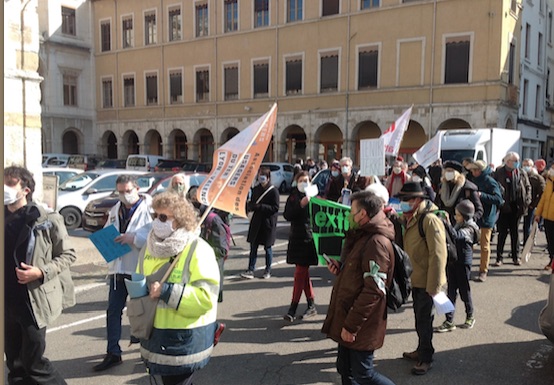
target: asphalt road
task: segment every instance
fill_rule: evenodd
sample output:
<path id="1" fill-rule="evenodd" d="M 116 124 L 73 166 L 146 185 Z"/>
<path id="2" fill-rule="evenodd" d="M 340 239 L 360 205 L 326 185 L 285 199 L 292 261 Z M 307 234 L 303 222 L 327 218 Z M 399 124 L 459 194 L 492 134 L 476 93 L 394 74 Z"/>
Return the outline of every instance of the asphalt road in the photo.
<path id="1" fill-rule="evenodd" d="M 458 329 L 450 333 L 435 334 L 434 341 L 436 351 L 434 366 L 426 376 L 417 377 L 410 374 L 412 363 L 401 359 L 402 352 L 415 350 L 417 342 L 411 302 L 398 312 L 389 314 L 387 335 L 384 347 L 376 352 L 376 367 L 398 384 L 525 384 L 554 385 L 554 347 L 541 333 L 537 323 L 538 313 L 545 304 L 550 276 L 542 268 L 546 262 L 544 233 L 540 233 L 531 261 L 521 266 L 514 266 L 509 262 L 499 268 L 492 267 L 486 283 L 472 283 L 476 322 L 472 330 Z M 228 325 L 208 366 L 195 375 L 195 385 L 228 385 L 341 384 L 335 368 L 336 344 L 320 333 L 330 296 L 333 278 L 325 267 L 313 267 L 311 271 L 319 314 L 314 318 L 289 324 L 282 319 L 290 303 L 294 268 L 284 263 L 288 226 L 281 216 L 274 256 L 273 278 L 267 279 L 242 280 L 238 276 L 247 266 L 249 248 L 245 240 L 247 225 L 246 220 L 238 219 L 233 222 L 232 228 L 236 243 L 226 264 L 224 300 L 218 308 L 219 319 Z M 101 373 L 92 372 L 92 366 L 100 361 L 105 351 L 105 314 L 107 293 L 105 265 L 91 247 L 85 233 L 79 230 L 72 233 L 79 255 L 79 263 L 73 267 L 76 284 L 80 286 L 77 306 L 66 311 L 47 332 L 47 354 L 71 385 L 108 384 L 151 384 L 141 362 L 137 345 L 128 346 L 129 331 L 125 314 L 122 344 L 124 364 Z M 459 300 L 455 322 L 460 325 L 464 320 L 463 303 Z M 263 249 L 260 249 L 256 275 L 261 277 L 264 265 Z M 474 272 L 478 269 L 478 251 L 474 259 Z M 442 323 L 443 317 L 435 317 L 435 325 Z M 303 312 L 305 303 L 298 309 Z"/>

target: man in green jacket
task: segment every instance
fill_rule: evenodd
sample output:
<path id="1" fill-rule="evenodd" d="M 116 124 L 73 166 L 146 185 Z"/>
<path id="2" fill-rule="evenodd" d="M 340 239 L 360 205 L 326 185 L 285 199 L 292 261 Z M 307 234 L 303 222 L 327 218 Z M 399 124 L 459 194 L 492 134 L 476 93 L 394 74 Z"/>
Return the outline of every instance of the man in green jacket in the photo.
<path id="1" fill-rule="evenodd" d="M 32 383 L 39 384 L 66 384 L 65 380 L 44 355 L 45 347 L 46 326 L 56 319 L 61 313 L 62 309 L 75 304 L 74 289 L 69 270 L 70 265 L 76 260 L 75 250 L 69 245 L 69 238 L 62 217 L 56 213 L 47 213 L 44 208 L 31 202 L 35 186 L 35 182 L 31 173 L 23 167 L 11 166 L 4 169 L 4 194 L 5 230 L 4 260 L 5 308 L 4 316 L 5 328 L 5 335 L 10 337 L 5 340 L 5 349 L 6 363 L 9 370 L 8 384 Z"/>
<path id="2" fill-rule="evenodd" d="M 406 182 L 398 195 L 401 201 L 401 208 L 405 222 L 405 232 L 403 242 L 404 249 L 410 257 L 413 268 L 411 279 L 413 288 L 412 292 L 416 331 L 419 341 L 416 351 L 403 353 L 403 357 L 418 362 L 413 368 L 412 373 L 418 375 L 426 374 L 432 365 L 434 350 L 432 343 L 433 331 L 433 297 L 438 294 L 446 283 L 446 272 L 447 250 L 445 230 L 443 223 L 434 213 L 428 213 L 423 220 L 424 239 L 419 233 L 418 222 L 423 212 L 437 210 L 437 206 L 430 202 L 423 191 L 420 183 L 414 182 Z"/>

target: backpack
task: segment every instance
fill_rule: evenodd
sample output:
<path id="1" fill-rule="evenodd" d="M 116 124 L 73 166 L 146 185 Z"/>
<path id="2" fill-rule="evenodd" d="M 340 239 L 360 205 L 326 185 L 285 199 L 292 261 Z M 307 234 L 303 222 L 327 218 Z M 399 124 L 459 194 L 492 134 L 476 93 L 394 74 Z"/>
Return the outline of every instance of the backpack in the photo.
<path id="1" fill-rule="evenodd" d="M 435 215 L 439 218 L 445 229 L 447 249 L 447 263 L 454 263 L 458 261 L 457 249 L 455 241 L 456 238 L 452 232 L 452 227 L 448 221 L 446 216 L 446 212 L 442 210 L 436 210 L 434 211 L 427 211 L 423 212 L 421 216 L 418 220 L 418 228 L 420 236 L 425 240 L 425 233 L 423 227 L 424 218 L 425 218 L 427 214 L 431 213 Z"/>
<path id="2" fill-rule="evenodd" d="M 206 217 L 204 225 L 206 230 L 205 233 L 205 238 L 207 241 L 211 237 L 213 224 L 214 220 L 218 215 L 218 214 L 212 211 Z M 225 231 L 226 242 L 227 246 L 225 250 L 224 259 L 225 260 L 228 258 L 230 246 L 231 245 L 232 237 L 230 226 L 222 218 L 222 225 Z"/>
<path id="3" fill-rule="evenodd" d="M 407 302 L 411 293 L 412 289 L 411 281 L 410 277 L 413 269 L 408 255 L 398 244 L 393 241 L 391 241 L 394 253 L 395 261 L 393 273 L 393 278 L 390 285 L 387 290 L 386 297 L 387 303 L 387 307 L 396 312 L 401 306 Z"/>

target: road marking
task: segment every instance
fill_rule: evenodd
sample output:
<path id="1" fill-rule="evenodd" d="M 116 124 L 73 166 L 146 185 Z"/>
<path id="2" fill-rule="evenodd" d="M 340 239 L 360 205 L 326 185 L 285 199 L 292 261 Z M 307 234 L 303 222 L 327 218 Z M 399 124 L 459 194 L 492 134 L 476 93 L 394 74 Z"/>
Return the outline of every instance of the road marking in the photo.
<path id="1" fill-rule="evenodd" d="M 103 286 L 107 286 L 107 284 L 105 283 L 95 283 L 91 284 L 81 285 L 75 287 L 75 293 L 77 294 L 88 290 L 93 289 L 97 287 Z"/>
<path id="2" fill-rule="evenodd" d="M 49 333 L 65 329 L 83 324 L 105 318 L 106 314 L 96 316 L 71 323 L 59 326 L 54 328 L 48 329 L 47 328 L 47 333 Z"/>

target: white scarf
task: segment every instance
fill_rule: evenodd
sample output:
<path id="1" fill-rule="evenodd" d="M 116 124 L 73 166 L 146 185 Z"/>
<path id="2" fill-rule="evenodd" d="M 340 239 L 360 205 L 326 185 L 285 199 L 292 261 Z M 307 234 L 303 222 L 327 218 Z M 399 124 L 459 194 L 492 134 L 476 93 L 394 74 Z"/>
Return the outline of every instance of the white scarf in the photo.
<path id="1" fill-rule="evenodd" d="M 176 230 L 168 237 L 164 239 L 158 238 L 153 231 L 150 231 L 147 241 L 147 249 L 152 256 L 158 258 L 166 258 L 175 256 L 182 252 L 189 241 L 193 238 L 194 234 L 182 228 Z"/>

